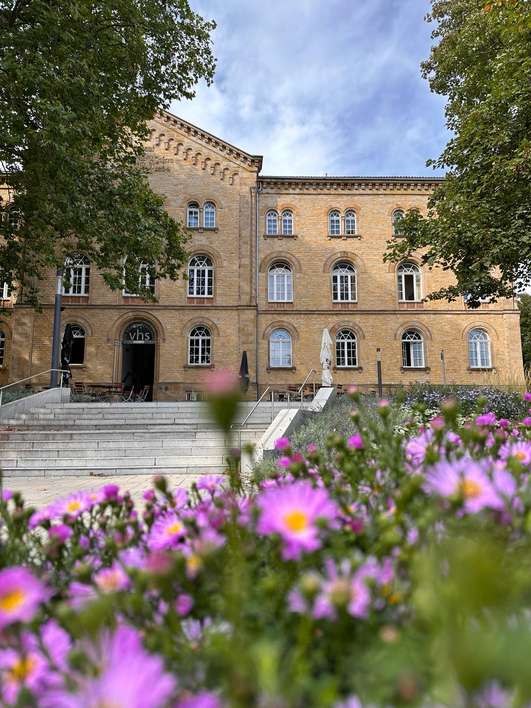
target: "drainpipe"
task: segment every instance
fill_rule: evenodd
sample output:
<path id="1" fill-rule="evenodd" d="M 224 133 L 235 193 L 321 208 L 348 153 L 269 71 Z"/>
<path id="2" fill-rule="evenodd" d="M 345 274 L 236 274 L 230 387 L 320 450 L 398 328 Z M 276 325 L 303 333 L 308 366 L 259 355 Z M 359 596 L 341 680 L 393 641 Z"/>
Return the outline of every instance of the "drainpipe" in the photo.
<path id="1" fill-rule="evenodd" d="M 259 318 L 259 196 L 261 188 L 257 182 L 255 190 L 255 292 L 256 312 L 255 343 L 255 356 L 256 378 L 256 400 L 259 399 Z"/>

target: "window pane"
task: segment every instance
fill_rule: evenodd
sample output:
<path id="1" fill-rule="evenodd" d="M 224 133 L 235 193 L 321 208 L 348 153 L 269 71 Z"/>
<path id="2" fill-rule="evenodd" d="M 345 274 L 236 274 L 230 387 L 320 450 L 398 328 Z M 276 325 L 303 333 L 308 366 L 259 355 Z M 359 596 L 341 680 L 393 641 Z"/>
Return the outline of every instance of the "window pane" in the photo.
<path id="1" fill-rule="evenodd" d="M 332 211 L 329 215 L 329 234 L 335 236 L 340 234 L 340 215 L 339 211 Z"/>
<path id="2" fill-rule="evenodd" d="M 274 211 L 268 211 L 266 218 L 266 235 L 277 235 L 278 231 L 278 214 Z"/>
<path id="3" fill-rule="evenodd" d="M 216 210 L 215 205 L 211 202 L 206 202 L 204 206 L 204 224 L 205 228 L 215 228 L 216 224 Z"/>
<path id="4" fill-rule="evenodd" d="M 195 203 L 188 204 L 187 213 L 187 226 L 191 228 L 197 228 L 199 225 L 199 205 Z"/>
<path id="5" fill-rule="evenodd" d="M 1 367 L 4 363 L 5 353 L 5 342 L 6 338 L 4 332 L 0 330 L 0 365 Z"/>
<path id="6" fill-rule="evenodd" d="M 293 215 L 291 211 L 287 210 L 282 213 L 282 233 L 285 235 L 293 235 Z"/>

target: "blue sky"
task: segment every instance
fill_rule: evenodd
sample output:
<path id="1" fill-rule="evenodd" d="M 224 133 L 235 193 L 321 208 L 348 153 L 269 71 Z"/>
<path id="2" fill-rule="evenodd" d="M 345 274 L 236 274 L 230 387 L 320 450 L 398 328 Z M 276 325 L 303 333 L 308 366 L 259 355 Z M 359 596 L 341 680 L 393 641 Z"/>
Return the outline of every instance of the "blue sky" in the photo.
<path id="1" fill-rule="evenodd" d="M 195 100 L 172 104 L 172 111 L 195 124 L 251 153 L 264 155 L 263 175 L 434 175 L 433 170 L 425 165 L 427 159 L 437 157 L 449 137 L 444 121 L 444 99 L 430 93 L 427 82 L 421 78 L 419 63 L 429 55 L 431 26 L 423 19 L 430 6 L 427 0 L 223 0 L 191 0 L 192 7 L 206 17 L 215 19 L 218 25 L 214 35 L 214 50 L 218 63 L 214 85 L 200 85 Z"/>

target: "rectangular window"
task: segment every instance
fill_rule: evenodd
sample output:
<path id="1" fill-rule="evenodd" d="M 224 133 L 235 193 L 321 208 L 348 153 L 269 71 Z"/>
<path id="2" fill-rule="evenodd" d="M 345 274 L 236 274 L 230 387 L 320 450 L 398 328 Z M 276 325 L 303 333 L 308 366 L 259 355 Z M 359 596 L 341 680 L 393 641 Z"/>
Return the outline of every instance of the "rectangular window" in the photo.
<path id="1" fill-rule="evenodd" d="M 273 368 L 277 368 L 292 367 L 291 341 L 277 341 L 271 341 L 270 352 L 270 366 Z"/>
<path id="2" fill-rule="evenodd" d="M 336 365 L 338 368 L 353 367 L 357 367 L 357 360 L 356 341 L 352 339 L 350 340 L 338 341 L 336 345 Z"/>
<path id="3" fill-rule="evenodd" d="M 424 358 L 423 341 L 408 341 L 402 343 L 403 357 L 403 368 L 424 368 Z"/>

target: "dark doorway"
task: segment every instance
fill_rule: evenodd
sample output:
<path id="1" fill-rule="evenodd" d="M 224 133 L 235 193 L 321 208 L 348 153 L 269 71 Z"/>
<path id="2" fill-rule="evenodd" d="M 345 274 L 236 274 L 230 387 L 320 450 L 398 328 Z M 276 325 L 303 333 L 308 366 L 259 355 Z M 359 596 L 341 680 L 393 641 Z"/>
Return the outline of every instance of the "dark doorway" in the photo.
<path id="1" fill-rule="evenodd" d="M 122 340 L 123 355 L 122 364 L 122 380 L 125 395 L 131 395 L 130 400 L 152 400 L 153 392 L 155 361 L 155 332 L 149 324 L 140 321 L 129 324 L 124 332 Z"/>

